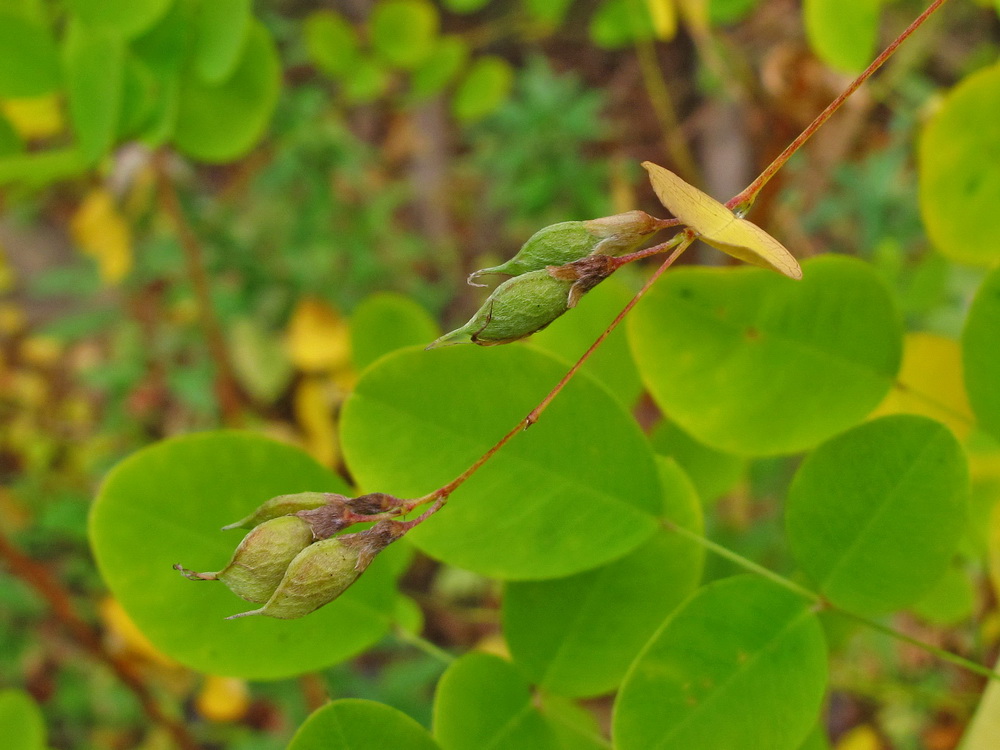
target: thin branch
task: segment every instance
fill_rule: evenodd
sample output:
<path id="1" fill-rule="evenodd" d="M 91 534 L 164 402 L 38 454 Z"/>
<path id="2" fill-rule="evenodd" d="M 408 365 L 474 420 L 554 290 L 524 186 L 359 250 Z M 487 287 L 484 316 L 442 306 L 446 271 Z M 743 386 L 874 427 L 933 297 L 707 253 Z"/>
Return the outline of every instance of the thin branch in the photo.
<path id="1" fill-rule="evenodd" d="M 212 305 L 209 280 L 204 261 L 204 254 L 201 243 L 186 217 L 167 165 L 166 153 L 159 153 L 156 162 L 156 175 L 161 208 L 172 221 L 185 256 L 187 273 L 194 290 L 200 325 L 205 336 L 209 352 L 216 369 L 216 389 L 224 423 L 230 426 L 240 426 L 242 422 L 240 390 L 231 364 L 222 329 Z"/>
<path id="2" fill-rule="evenodd" d="M 165 713 L 146 684 L 128 661 L 108 652 L 104 646 L 99 632 L 90 626 L 76 611 L 68 593 L 54 576 L 46 568 L 23 553 L 0 532 L 0 557 L 5 561 L 10 572 L 31 586 L 49 605 L 55 618 L 62 624 L 78 644 L 95 658 L 107 665 L 136 698 L 150 721 L 163 727 L 173 738 L 177 746 L 185 750 L 198 750 L 199 746 L 184 724 Z"/>
<path id="3" fill-rule="evenodd" d="M 813 120 L 772 162 L 747 188 L 726 203 L 728 207 L 743 213 L 751 206 L 762 188 L 805 143 L 843 104 L 847 99 L 891 57 L 898 47 L 934 13 L 946 0 L 936 0 L 905 29 L 854 81 Z"/>
<path id="4" fill-rule="evenodd" d="M 1000 673 L 966 658 L 924 642 L 872 619 L 851 612 L 833 604 L 819 594 L 729 549 L 710 540 L 706 537 L 666 519 L 661 519 L 665 528 L 697 543 L 711 552 L 732 562 L 750 572 L 761 576 L 813 603 L 820 610 L 834 612 L 872 629 L 921 649 L 943 660 L 990 679 L 1000 681 Z"/>

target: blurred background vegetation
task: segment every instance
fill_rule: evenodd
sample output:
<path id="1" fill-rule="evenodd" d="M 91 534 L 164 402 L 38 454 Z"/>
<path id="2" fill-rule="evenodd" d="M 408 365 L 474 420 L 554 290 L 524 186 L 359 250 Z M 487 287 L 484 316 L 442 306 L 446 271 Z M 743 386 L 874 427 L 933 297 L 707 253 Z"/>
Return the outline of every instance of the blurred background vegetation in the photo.
<path id="1" fill-rule="evenodd" d="M 0 0 L 0 611 L 0 688 L 24 688 L 43 711 L 50 747 L 161 748 L 177 741 L 143 709 L 143 695 L 180 705 L 191 734 L 208 747 L 281 748 L 307 713 L 329 695 L 373 697 L 428 723 L 431 690 L 443 664 L 396 640 L 357 660 L 299 680 L 257 684 L 193 673 L 152 649 L 105 590 L 87 550 L 87 506 L 104 472 L 122 457 L 164 436 L 222 426 L 254 429 L 303 446 L 323 464 L 341 469 L 336 424 L 338 407 L 360 370 L 399 335 L 384 311 L 398 308 L 401 323 L 427 340 L 465 320 L 481 299 L 465 275 L 509 257 L 531 233 L 547 224 L 639 208 L 664 216 L 637 165 L 646 159 L 666 165 L 723 200 L 739 191 L 921 9 L 923 0 L 796 3 L 791 0 L 319 0 Z M 829 251 L 857 255 L 875 264 L 894 288 L 910 327 L 954 338 L 981 272 L 932 252 L 918 208 L 914 141 L 943 91 L 996 59 L 1000 22 L 991 1 L 953 0 L 912 39 L 881 75 L 857 94 L 763 195 L 754 215 L 801 258 Z M 918 651 L 875 640 L 852 643 L 853 656 L 835 677 L 828 728 L 843 749 L 953 747 L 972 706 L 950 699 L 948 685 Z M 498 591 L 492 582 L 423 561 L 416 564 L 404 584 L 424 608 L 429 640 L 456 649 L 489 642 L 496 636 Z M 723 481 L 716 536 L 761 561 L 773 554 L 773 504 L 788 468 L 772 459 L 728 466 L 738 482 Z M 1000 635 L 993 594 L 972 580 L 923 620 L 903 622 L 914 634 L 946 646 Z M 639 400 L 640 419 L 656 422 L 650 402 Z M 634 287 L 643 269 L 620 273 Z M 686 261 L 724 262 L 708 253 Z"/>

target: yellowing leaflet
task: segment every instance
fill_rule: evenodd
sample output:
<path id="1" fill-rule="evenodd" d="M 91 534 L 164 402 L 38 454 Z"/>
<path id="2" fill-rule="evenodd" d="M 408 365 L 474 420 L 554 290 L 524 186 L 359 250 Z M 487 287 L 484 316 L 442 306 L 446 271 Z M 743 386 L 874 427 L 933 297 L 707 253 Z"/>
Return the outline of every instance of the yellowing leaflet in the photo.
<path id="1" fill-rule="evenodd" d="M 703 241 L 743 261 L 774 270 L 796 280 L 802 279 L 802 271 L 795 257 L 778 241 L 752 222 L 738 217 L 727 207 L 683 180 L 675 174 L 666 169 L 647 161 L 642 165 L 648 172 L 652 186 L 661 203 L 680 221 L 699 234 Z"/>

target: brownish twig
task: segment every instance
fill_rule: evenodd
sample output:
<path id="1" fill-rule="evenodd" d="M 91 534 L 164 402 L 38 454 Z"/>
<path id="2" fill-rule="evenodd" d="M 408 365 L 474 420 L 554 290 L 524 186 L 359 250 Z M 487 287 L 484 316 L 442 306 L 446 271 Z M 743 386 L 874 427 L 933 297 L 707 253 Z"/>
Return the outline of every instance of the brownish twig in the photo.
<path id="1" fill-rule="evenodd" d="M 158 192 L 161 208 L 170 217 L 185 256 L 187 273 L 194 290 L 200 324 L 206 339 L 210 355 L 216 367 L 216 394 L 219 401 L 223 422 L 229 426 L 238 426 L 242 423 L 241 394 L 230 360 L 221 326 L 212 306 L 209 281 L 204 262 L 204 253 L 200 241 L 186 217 L 167 165 L 167 155 L 161 152 L 157 157 L 156 168 Z"/>
<path id="2" fill-rule="evenodd" d="M 149 719 L 164 728 L 173 738 L 177 746 L 185 750 L 198 750 L 199 745 L 183 723 L 168 715 L 161 707 L 146 684 L 129 662 L 108 652 L 97 630 L 84 621 L 76 611 L 69 595 L 56 578 L 42 565 L 26 555 L 0 532 L 0 558 L 5 562 L 9 572 L 22 580 L 34 589 L 49 605 L 55 618 L 63 625 L 77 643 L 93 657 L 107 665 L 124 685 L 133 693 Z"/>

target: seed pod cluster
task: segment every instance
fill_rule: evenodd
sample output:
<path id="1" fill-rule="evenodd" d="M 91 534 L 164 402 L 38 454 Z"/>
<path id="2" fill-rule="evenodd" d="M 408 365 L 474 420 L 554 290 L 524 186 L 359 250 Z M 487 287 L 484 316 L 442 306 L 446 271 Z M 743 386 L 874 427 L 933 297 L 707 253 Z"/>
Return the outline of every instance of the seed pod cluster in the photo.
<path id="1" fill-rule="evenodd" d="M 258 614 L 285 619 L 301 617 L 336 599 L 356 580 L 380 551 L 404 533 L 404 525 L 385 519 L 359 533 L 336 535 L 338 531 L 356 522 L 380 518 L 377 514 L 394 513 L 402 501 L 382 492 L 351 498 L 333 493 L 300 493 L 272 498 L 244 519 L 223 528 L 250 528 L 227 565 L 218 572 L 199 573 L 174 565 L 184 576 L 192 580 L 221 580 L 239 597 L 262 606 L 258 609 L 232 616 L 239 617 Z"/>
<path id="2" fill-rule="evenodd" d="M 532 235 L 515 256 L 501 265 L 476 271 L 468 279 L 473 286 L 481 276 L 498 274 L 513 276 L 498 286 L 478 311 L 466 324 L 431 343 L 427 349 L 463 343 L 473 343 L 486 346 L 508 343 L 524 338 L 544 328 L 576 304 L 580 297 L 613 272 L 614 267 L 606 262 L 590 263 L 628 252 L 661 227 L 662 222 L 638 210 L 593 220 L 561 222 L 544 228 Z"/>

